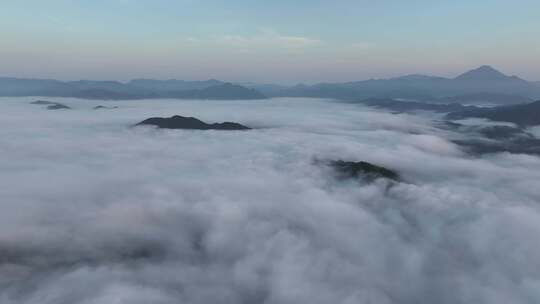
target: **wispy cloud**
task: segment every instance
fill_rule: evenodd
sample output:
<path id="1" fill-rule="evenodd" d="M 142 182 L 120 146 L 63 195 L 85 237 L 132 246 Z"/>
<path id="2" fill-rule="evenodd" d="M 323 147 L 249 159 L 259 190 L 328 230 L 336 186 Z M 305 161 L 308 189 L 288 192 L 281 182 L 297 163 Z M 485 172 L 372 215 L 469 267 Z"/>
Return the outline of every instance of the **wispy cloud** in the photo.
<path id="1" fill-rule="evenodd" d="M 262 49 L 271 50 L 284 50 L 297 51 L 320 46 L 324 44 L 324 41 L 314 38 L 282 34 L 272 29 L 262 29 L 253 35 L 224 35 L 216 36 L 207 39 L 190 37 L 183 40 L 185 45 L 196 46 L 212 46 L 224 49 L 231 49 L 244 52 L 259 51 Z"/>
<path id="2" fill-rule="evenodd" d="M 321 40 L 300 36 L 284 35 L 272 29 L 261 29 L 258 34 L 252 36 L 230 35 L 226 35 L 218 38 L 217 43 L 227 44 L 233 46 L 248 48 L 269 47 L 293 49 L 311 47 L 320 45 L 323 43 Z"/>

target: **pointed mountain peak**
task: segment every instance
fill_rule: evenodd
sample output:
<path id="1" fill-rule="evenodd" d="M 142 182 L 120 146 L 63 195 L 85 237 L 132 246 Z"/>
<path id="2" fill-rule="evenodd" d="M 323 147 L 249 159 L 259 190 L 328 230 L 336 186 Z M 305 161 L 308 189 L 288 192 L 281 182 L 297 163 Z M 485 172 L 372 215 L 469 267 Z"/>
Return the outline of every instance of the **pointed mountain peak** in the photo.
<path id="1" fill-rule="evenodd" d="M 492 73 L 494 73 L 503 74 L 491 66 L 487 65 L 483 65 L 478 68 L 472 71 L 478 71 Z"/>
<path id="2" fill-rule="evenodd" d="M 487 65 L 484 65 L 477 68 L 469 71 L 462 74 L 455 78 L 457 80 L 505 80 L 513 78 L 504 74 L 492 67 Z"/>

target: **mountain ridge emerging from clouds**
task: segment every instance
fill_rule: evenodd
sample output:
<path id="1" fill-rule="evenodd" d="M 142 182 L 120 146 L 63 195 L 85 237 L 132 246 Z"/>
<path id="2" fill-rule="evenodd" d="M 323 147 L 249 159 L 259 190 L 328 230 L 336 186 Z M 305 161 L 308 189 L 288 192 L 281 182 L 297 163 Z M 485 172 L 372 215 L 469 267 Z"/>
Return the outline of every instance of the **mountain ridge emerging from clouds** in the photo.
<path id="1" fill-rule="evenodd" d="M 540 124 L 540 116 L 537 114 L 540 113 L 540 100 L 531 103 L 508 106 L 502 106 L 490 108 L 473 108 L 451 113 L 446 116 L 449 119 L 481 118 L 490 119 L 489 120 L 513 123 L 519 126 L 524 127 L 532 126 Z"/>

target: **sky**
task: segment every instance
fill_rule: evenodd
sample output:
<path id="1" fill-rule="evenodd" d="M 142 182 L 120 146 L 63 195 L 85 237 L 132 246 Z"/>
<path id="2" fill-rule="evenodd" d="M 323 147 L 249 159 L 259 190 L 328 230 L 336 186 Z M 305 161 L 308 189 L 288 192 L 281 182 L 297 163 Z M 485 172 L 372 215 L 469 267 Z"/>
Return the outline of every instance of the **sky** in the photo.
<path id="1" fill-rule="evenodd" d="M 491 65 L 510 75 L 517 75 L 530 80 L 540 80 L 540 21 L 538 17 L 540 2 L 536 0 L 448 0 L 386 0 L 376 1 L 354 0 L 295 0 L 254 1 L 242 0 L 219 1 L 215 0 L 34 0 L 16 1 L 0 0 L 0 76 L 54 78 L 66 80 L 83 79 L 103 79 L 126 80 L 140 77 L 166 79 L 173 78 L 190 80 L 215 78 L 230 81 L 285 83 L 347 81 L 387 77 L 418 73 L 446 76 L 452 76 L 484 64 Z"/>

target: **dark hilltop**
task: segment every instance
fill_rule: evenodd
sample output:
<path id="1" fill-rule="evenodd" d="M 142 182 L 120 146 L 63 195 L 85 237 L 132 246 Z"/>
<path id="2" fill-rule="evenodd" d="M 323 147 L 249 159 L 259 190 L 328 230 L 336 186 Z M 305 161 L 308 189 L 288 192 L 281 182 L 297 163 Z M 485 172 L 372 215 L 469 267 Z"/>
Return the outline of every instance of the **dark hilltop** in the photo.
<path id="1" fill-rule="evenodd" d="M 215 123 L 209 124 L 202 121 L 196 118 L 192 117 L 185 117 L 177 115 L 168 118 L 156 117 L 147 119 L 135 125 L 136 126 L 148 125 L 166 129 L 181 129 L 204 130 L 249 130 L 252 129 L 239 123 L 231 122 Z"/>

